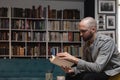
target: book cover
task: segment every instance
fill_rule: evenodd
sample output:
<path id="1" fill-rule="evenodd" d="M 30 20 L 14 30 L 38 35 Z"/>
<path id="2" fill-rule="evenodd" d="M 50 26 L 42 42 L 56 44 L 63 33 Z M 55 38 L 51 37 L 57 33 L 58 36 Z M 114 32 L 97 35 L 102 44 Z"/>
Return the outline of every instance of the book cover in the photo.
<path id="1" fill-rule="evenodd" d="M 71 62 L 66 60 L 60 59 L 60 58 L 53 55 L 51 55 L 53 56 L 49 59 L 51 63 L 52 63 L 56 65 L 61 67 L 61 66 L 65 67 L 69 67 L 70 68 L 74 63 Z"/>

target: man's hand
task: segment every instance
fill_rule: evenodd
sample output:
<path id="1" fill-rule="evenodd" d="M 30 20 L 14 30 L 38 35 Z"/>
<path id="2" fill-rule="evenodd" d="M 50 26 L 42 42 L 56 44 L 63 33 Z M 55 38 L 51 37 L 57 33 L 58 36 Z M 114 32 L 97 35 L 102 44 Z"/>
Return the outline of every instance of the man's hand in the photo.
<path id="1" fill-rule="evenodd" d="M 76 64 L 77 64 L 79 59 L 71 55 L 69 54 L 71 53 L 64 52 L 62 53 L 58 53 L 55 55 L 61 58 L 59 59 L 64 59 L 72 62 Z"/>
<path id="2" fill-rule="evenodd" d="M 74 73 L 74 70 L 72 68 L 66 67 L 61 66 L 61 67 L 65 72 L 66 73 Z"/>

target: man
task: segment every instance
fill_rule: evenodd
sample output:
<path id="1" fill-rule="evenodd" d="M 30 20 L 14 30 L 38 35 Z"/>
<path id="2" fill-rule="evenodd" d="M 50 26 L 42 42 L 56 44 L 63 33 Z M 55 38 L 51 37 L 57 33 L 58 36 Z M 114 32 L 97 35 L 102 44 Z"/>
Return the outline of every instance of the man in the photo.
<path id="1" fill-rule="evenodd" d="M 83 58 L 80 59 L 73 56 L 66 52 L 61 53 L 57 53 L 57 56 L 61 58 L 62 59 L 68 60 L 75 63 L 77 65 L 74 67 L 70 68 L 66 67 L 62 67 L 63 70 L 67 73 L 66 76 L 66 80 L 108 80 L 109 76 L 113 76 L 119 74 L 120 72 L 120 53 L 119 53 L 115 43 L 111 37 L 97 33 L 97 24 L 95 20 L 91 17 L 87 17 L 83 19 L 82 19 L 80 23 L 79 24 L 80 35 L 82 38 L 84 42 L 83 54 Z"/>

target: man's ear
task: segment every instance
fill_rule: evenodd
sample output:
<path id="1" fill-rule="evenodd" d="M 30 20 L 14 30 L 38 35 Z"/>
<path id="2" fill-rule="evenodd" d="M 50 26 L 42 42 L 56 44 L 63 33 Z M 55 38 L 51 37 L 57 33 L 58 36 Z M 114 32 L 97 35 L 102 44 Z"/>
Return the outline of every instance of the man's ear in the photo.
<path id="1" fill-rule="evenodd" d="M 96 27 L 92 27 L 92 31 L 96 32 Z"/>

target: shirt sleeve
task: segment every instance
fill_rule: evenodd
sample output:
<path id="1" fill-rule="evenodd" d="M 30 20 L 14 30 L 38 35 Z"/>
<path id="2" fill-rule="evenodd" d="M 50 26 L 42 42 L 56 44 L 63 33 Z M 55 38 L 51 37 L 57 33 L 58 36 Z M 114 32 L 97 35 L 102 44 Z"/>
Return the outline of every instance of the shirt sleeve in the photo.
<path id="1" fill-rule="evenodd" d="M 77 74 L 83 72 L 84 70 L 77 69 L 77 67 L 72 67 L 72 69 L 73 69 L 75 74 Z"/>
<path id="2" fill-rule="evenodd" d="M 99 46 L 98 55 L 95 61 L 93 62 L 88 62 L 84 60 L 80 59 L 79 60 L 77 65 L 77 69 L 88 71 L 100 72 L 103 71 L 106 66 L 110 60 L 112 55 L 114 52 L 115 48 L 115 44 L 113 40 L 109 39 L 105 40 L 107 41 L 101 41 L 100 44 L 96 45 Z"/>

